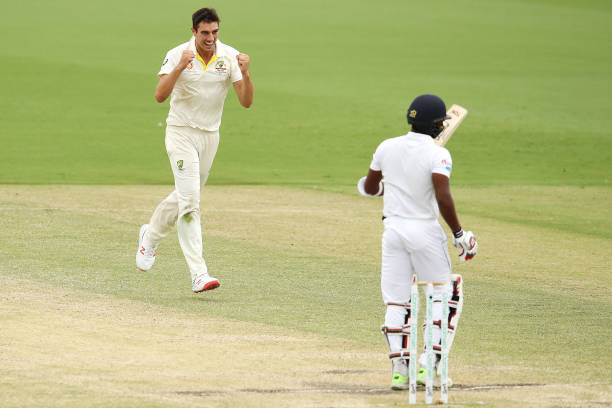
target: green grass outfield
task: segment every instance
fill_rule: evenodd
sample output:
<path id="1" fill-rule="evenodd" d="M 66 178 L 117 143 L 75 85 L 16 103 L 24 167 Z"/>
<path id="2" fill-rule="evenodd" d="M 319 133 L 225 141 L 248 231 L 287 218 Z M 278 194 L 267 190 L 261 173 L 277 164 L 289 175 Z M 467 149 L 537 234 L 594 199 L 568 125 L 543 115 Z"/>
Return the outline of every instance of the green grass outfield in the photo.
<path id="1" fill-rule="evenodd" d="M 607 0 L 571 1 L 480 0 L 424 2 L 392 0 L 378 4 L 362 1 L 297 1 L 213 2 L 221 14 L 221 39 L 251 56 L 256 95 L 252 109 L 245 111 L 231 94 L 225 110 L 220 151 L 210 179 L 211 184 L 254 184 L 351 185 L 367 167 L 373 150 L 381 140 L 407 132 L 404 115 L 411 98 L 425 92 L 440 94 L 447 102 L 465 105 L 471 112 L 449 145 L 455 160 L 455 183 L 466 185 L 609 185 L 612 142 L 609 96 L 612 92 L 612 52 L 601 43 L 612 35 L 612 5 Z M 75 1 L 29 2 L 7 0 L 0 18 L 1 136 L 0 183 L 155 184 L 172 182 L 164 150 L 162 124 L 169 104 L 158 105 L 153 98 L 157 71 L 167 50 L 188 39 L 191 12 L 203 2 L 79 2 Z"/>

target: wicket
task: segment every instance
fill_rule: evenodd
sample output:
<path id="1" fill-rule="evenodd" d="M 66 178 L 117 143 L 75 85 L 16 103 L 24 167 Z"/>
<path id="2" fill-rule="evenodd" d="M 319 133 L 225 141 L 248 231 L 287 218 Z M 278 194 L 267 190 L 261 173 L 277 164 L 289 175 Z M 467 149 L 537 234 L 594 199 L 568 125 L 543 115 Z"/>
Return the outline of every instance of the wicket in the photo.
<path id="1" fill-rule="evenodd" d="M 435 364 L 434 365 L 433 330 L 433 290 L 434 286 L 445 286 L 446 284 L 442 282 L 416 282 L 412 284 L 411 293 L 411 312 L 409 320 L 410 332 L 409 353 L 410 357 L 409 364 L 409 404 L 416 404 L 417 396 L 417 386 L 416 382 L 417 372 L 418 315 L 419 309 L 419 287 L 423 286 L 425 289 L 426 300 L 425 333 L 426 373 L 426 383 L 425 387 L 426 397 L 426 404 L 432 404 L 433 400 L 433 375 Z M 440 387 L 440 399 L 438 403 L 448 403 L 448 349 L 447 345 L 448 327 L 448 293 L 445 289 L 442 293 L 441 343 L 441 349 L 440 372 L 441 376 Z"/>

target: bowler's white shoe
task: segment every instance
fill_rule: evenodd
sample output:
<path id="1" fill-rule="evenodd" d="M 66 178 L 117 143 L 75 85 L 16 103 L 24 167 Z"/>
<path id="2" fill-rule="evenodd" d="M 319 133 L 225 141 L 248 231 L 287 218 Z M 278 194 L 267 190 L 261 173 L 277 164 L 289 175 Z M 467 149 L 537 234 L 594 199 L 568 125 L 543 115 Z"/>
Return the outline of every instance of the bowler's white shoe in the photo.
<path id="1" fill-rule="evenodd" d="M 147 271 L 151 269 L 155 261 L 156 257 L 157 246 L 150 246 L 148 243 L 144 242 L 144 237 L 146 232 L 148 228 L 148 223 L 141 226 L 139 233 L 139 243 L 138 250 L 136 256 L 136 265 L 139 270 L 143 271 Z"/>
<path id="2" fill-rule="evenodd" d="M 217 279 L 204 274 L 198 276 L 193 280 L 192 284 L 192 288 L 193 292 L 198 293 L 209 290 L 212 290 L 220 286 L 220 282 Z"/>

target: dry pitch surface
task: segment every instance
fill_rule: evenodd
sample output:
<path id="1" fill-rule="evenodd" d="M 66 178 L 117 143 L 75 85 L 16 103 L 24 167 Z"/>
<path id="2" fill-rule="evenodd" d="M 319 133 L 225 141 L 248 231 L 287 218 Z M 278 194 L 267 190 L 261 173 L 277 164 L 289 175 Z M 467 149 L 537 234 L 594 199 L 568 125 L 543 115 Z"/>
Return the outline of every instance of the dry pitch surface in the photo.
<path id="1" fill-rule="evenodd" d="M 147 216 L 169 187 L 0 186 L 0 220 L 2 247 L 9 247 L 10 228 L 32 229 L 27 250 L 40 253 L 38 265 L 22 259 L 18 249 L 1 253 L 0 271 L 0 407 L 80 407 L 84 406 L 143 407 L 391 407 L 407 405 L 407 393 L 388 391 L 390 376 L 382 344 L 374 346 L 368 341 L 343 338 L 342 331 L 333 336 L 232 319 L 220 319 L 207 313 L 204 301 L 201 312 L 124 298 L 119 287 L 116 292 L 77 289 L 28 275 L 33 267 L 44 272 L 46 260 L 54 259 L 61 230 L 56 237 L 40 237 L 29 221 L 41 212 L 53 218 L 56 210 L 73 215 L 77 221 L 83 216 L 101 218 L 131 234 Z M 277 187 L 207 187 L 202 203 L 206 234 L 283 250 L 299 247 L 308 252 L 366 262 L 378 259 L 380 229 L 380 202 L 345 194 Z M 451 372 L 459 386 L 450 391 L 451 406 L 546 407 L 612 406 L 612 394 L 608 371 L 594 376 L 595 380 L 580 376 L 590 364 L 582 361 L 575 371 L 571 361 L 551 362 L 554 381 L 549 381 L 538 357 L 523 356 L 516 365 L 470 364 L 466 347 L 458 345 L 457 356 L 451 356 Z M 507 269 L 510 261 L 514 270 L 524 270 L 523 278 L 535 280 L 527 271 L 533 251 L 548 252 L 551 248 L 533 248 L 534 243 L 556 241 L 567 253 L 553 253 L 544 260 L 552 264 L 549 273 L 563 285 L 587 291 L 609 309 L 604 318 L 610 317 L 610 239 L 559 234 L 536 228 L 521 228 L 512 223 L 464 215 L 463 224 L 479 226 L 478 233 L 481 240 L 480 269 Z M 474 191 L 455 190 L 458 197 L 474 197 Z M 585 282 L 580 274 L 585 270 L 597 272 Z M 609 367 L 609 356 L 596 363 L 597 367 Z M 510 257 L 519 250 L 527 260 Z M 469 280 L 471 269 L 458 270 Z M 482 193 L 481 201 L 491 200 L 490 194 Z M 67 235 L 79 231 L 66 225 Z M 560 366 L 572 371 L 559 375 Z"/>

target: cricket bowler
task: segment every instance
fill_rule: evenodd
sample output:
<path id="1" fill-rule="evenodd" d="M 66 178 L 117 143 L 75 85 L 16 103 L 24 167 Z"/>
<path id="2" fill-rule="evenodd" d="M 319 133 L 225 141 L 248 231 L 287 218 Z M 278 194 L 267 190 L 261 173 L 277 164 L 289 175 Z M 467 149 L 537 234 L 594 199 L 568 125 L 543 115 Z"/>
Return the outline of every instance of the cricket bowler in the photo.
<path id="1" fill-rule="evenodd" d="M 153 266 L 161 240 L 167 236 L 173 226 L 177 225 L 179 242 L 190 272 L 193 292 L 198 293 L 220 287 L 219 280 L 210 276 L 203 255 L 202 233 L 199 207 L 201 189 L 206 183 L 219 143 L 219 131 L 224 103 L 231 84 L 242 106 L 248 108 L 253 103 L 254 87 L 249 71 L 250 58 L 218 40 L 220 19 L 214 8 L 201 8 L 192 15 L 191 38 L 186 42 L 168 51 L 158 74 L 159 81 L 155 91 L 155 99 L 161 103 L 170 96 L 170 108 L 166 123 L 165 145 L 174 177 L 175 189 L 157 206 L 149 222 L 140 228 L 136 263 L 138 270 L 147 271 Z"/>
<path id="2" fill-rule="evenodd" d="M 434 332 L 433 341 L 437 367 L 440 360 L 441 318 L 449 319 L 448 346 L 450 350 L 463 302 L 461 275 L 451 275 L 451 264 L 447 247 L 447 237 L 438 220 L 440 212 L 453 233 L 453 244 L 461 250 L 460 259 L 464 261 L 476 256 L 478 245 L 472 232 L 463 230 L 457 216 L 449 184 L 452 167 L 451 155 L 446 148 L 436 145 L 434 140 L 444 128 L 444 121 L 448 119 L 444 102 L 438 96 L 426 94 L 416 97 L 408 109 L 407 120 L 413 129 L 406 135 L 385 140 L 376 148 L 367 176 L 359 179 L 358 190 L 363 196 L 383 196 L 383 215 L 384 229 L 382 244 L 381 290 L 386 309 L 383 332 L 387 337 L 392 365 L 392 389 L 397 390 L 407 389 L 409 385 L 408 370 L 408 336 L 401 330 L 408 323 L 410 307 L 410 296 L 414 272 L 420 282 L 441 282 L 445 284 L 433 287 L 433 308 Z M 425 354 L 421 354 L 419 361 L 418 383 L 424 384 L 426 363 Z M 442 316 L 441 301 L 443 290 L 447 291 L 449 302 L 449 316 Z M 434 373 L 434 385 L 439 386 L 440 382 L 437 368 Z"/>

